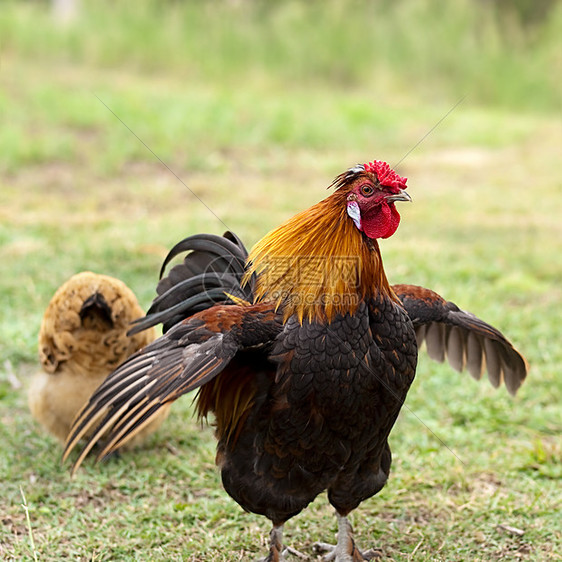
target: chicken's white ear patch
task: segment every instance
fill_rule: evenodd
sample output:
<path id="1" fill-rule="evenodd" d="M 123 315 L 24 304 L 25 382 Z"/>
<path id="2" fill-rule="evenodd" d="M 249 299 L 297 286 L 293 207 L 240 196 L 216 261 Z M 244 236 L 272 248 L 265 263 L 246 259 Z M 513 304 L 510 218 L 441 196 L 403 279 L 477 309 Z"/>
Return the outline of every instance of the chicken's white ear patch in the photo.
<path id="1" fill-rule="evenodd" d="M 347 213 L 354 222 L 358 229 L 362 231 L 361 218 L 360 209 L 358 203 L 355 201 L 349 201 L 347 204 Z"/>

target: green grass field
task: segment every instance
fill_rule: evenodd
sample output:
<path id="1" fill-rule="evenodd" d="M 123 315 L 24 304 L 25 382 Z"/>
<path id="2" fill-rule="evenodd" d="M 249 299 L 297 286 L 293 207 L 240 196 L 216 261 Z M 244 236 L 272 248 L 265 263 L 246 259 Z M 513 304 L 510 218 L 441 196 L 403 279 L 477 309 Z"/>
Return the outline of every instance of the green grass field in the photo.
<path id="1" fill-rule="evenodd" d="M 402 222 L 396 235 L 381 243 L 387 273 L 392 283 L 406 282 L 428 286 L 501 329 L 527 357 L 532 370 L 516 398 L 429 360 L 422 351 L 417 377 L 391 438 L 394 461 L 388 486 L 352 515 L 359 545 L 380 547 L 386 560 L 561 560 L 562 397 L 560 332 L 562 261 L 561 87 L 562 5 L 556 2 L 548 18 L 523 26 L 516 15 L 487 9 L 485 4 L 405 1 L 394 3 L 280 2 L 274 9 L 261 2 L 217 0 L 209 3 L 143 2 L 134 10 L 125 2 L 84 7 L 82 17 L 66 28 L 55 25 L 46 6 L 39 2 L 4 2 L 0 14 L 0 299 L 0 558 L 7 560 L 156 560 L 215 561 L 252 560 L 264 553 L 269 521 L 244 512 L 223 492 L 214 462 L 213 431 L 194 421 L 189 396 L 175 404 L 169 419 L 145 447 L 96 466 L 89 460 L 73 480 L 60 461 L 61 447 L 30 418 L 25 389 L 37 363 L 37 336 L 44 309 L 58 286 L 74 273 L 86 269 L 122 278 L 147 308 L 153 296 L 160 263 L 170 246 L 189 233 L 235 231 L 250 245 L 287 217 L 324 197 L 333 176 L 353 164 L 377 158 L 396 164 L 465 96 L 463 100 L 397 167 L 407 177 L 414 204 L 401 206 Z M 287 542 L 313 559 L 312 543 L 334 539 L 337 524 L 324 495 L 287 525 Z M 26 521 L 21 492 L 25 493 L 30 525 Z"/>

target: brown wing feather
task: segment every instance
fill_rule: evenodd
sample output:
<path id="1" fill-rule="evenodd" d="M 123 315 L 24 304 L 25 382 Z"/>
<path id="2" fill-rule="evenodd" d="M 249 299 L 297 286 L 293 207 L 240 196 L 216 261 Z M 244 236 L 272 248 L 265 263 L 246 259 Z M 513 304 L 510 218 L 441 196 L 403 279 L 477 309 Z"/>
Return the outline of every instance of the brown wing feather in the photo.
<path id="1" fill-rule="evenodd" d="M 94 431 L 73 466 L 73 474 L 95 444 L 103 438 L 104 445 L 97 458 L 102 458 L 128 442 L 134 435 L 148 424 L 162 407 L 183 395 L 213 380 L 230 362 L 239 349 L 268 344 L 280 328 L 277 315 L 265 305 L 243 306 L 230 305 L 226 306 L 218 305 L 193 316 L 169 330 L 166 334 L 133 356 L 110 375 L 92 396 L 75 420 L 65 446 L 63 462 L 84 435 Z"/>
<path id="2" fill-rule="evenodd" d="M 528 364 L 524 358 L 501 332 L 472 314 L 461 310 L 453 303 L 447 301 L 431 290 L 412 285 L 394 285 L 393 289 L 399 297 L 413 322 L 419 347 L 425 341 L 428 354 L 434 360 L 442 362 L 447 358 L 450 365 L 459 372 L 466 368 L 475 379 L 480 379 L 484 370 L 487 370 L 489 380 L 494 387 L 498 387 L 503 380 L 510 394 L 515 394 L 527 376 Z"/>
<path id="3" fill-rule="evenodd" d="M 200 386 L 217 374 L 236 351 L 234 345 L 229 353 L 222 351 L 222 334 L 217 334 L 200 343 L 193 343 L 185 347 L 179 347 L 168 341 L 169 348 L 155 350 L 150 346 L 129 360 L 106 380 L 92 397 L 82 412 L 78 415 L 68 438 L 63 457 L 63 461 L 83 435 L 98 425 L 73 467 L 74 473 L 90 450 L 103 436 L 107 441 L 99 456 L 102 457 L 124 444 L 146 425 L 153 414 L 165 404 Z M 100 412 L 107 412 L 100 423 Z"/>

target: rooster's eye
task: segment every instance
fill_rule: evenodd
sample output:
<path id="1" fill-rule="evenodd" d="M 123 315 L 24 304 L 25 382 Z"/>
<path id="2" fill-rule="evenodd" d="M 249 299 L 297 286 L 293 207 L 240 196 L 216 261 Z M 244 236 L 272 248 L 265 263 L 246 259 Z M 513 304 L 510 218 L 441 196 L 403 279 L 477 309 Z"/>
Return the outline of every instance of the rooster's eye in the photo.
<path id="1" fill-rule="evenodd" d="M 362 195 L 367 196 L 367 197 L 372 195 L 374 192 L 374 190 L 372 186 L 368 184 L 365 184 L 360 187 Z"/>

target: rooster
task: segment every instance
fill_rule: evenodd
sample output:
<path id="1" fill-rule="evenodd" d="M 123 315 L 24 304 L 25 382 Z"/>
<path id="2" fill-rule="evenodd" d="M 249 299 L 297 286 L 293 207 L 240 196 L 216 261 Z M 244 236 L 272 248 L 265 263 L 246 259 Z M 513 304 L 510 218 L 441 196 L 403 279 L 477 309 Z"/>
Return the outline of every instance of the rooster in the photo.
<path id="1" fill-rule="evenodd" d="M 362 552 L 355 544 L 348 514 L 385 485 L 392 460 L 388 438 L 415 374 L 419 342 L 426 340 L 431 357 L 442 361 L 446 355 L 456 369 L 466 368 L 478 379 L 486 367 L 495 387 L 503 380 L 513 394 L 526 377 L 527 363 L 499 331 L 427 289 L 409 285 L 391 286 L 387 280 L 377 240 L 394 234 L 401 220 L 394 203 L 409 200 L 405 180 L 381 160 L 350 168 L 333 180 L 334 193 L 266 235 L 247 256 L 244 246 L 233 234 L 192 236 L 174 247 L 162 267 L 184 250 L 189 252 L 183 264 L 176 265 L 157 287 L 159 293 L 147 315 L 132 331 L 140 331 L 162 321 L 165 334 L 124 363 L 103 383 L 77 417 L 66 444 L 64 459 L 86 433 L 95 431 L 72 466 L 74 472 L 101 437 L 106 435 L 98 459 L 119 448 L 158 415 L 162 407 L 197 388 L 196 406 L 199 416 L 215 415 L 217 458 L 226 492 L 246 510 L 266 516 L 272 524 L 267 562 L 284 560 L 283 525 L 325 490 L 338 518 L 337 543 L 323 559 L 349 562 L 373 558 L 373 551 Z"/>
<path id="2" fill-rule="evenodd" d="M 82 272 L 71 277 L 55 293 L 45 311 L 39 334 L 39 358 L 43 371 L 36 374 L 31 383 L 28 395 L 29 406 L 32 414 L 49 432 L 63 442 L 67 437 L 75 415 L 109 374 L 132 354 L 152 342 L 157 337 L 154 328 L 129 337 L 126 333 L 132 321 L 144 315 L 133 292 L 120 280 L 108 276 L 87 272 Z M 144 430 L 143 437 L 154 430 L 166 417 L 168 408 L 164 408 L 159 414 L 156 421 Z"/>

